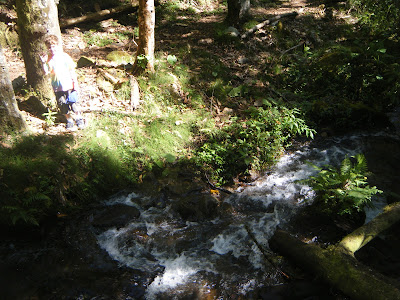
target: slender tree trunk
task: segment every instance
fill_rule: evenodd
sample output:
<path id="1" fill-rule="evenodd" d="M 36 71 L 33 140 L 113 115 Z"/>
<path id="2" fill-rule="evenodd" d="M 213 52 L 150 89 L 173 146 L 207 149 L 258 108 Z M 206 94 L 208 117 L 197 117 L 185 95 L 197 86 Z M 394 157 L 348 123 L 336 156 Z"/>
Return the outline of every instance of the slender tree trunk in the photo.
<path id="1" fill-rule="evenodd" d="M 229 0 L 227 1 L 228 7 L 228 12 L 226 18 L 226 22 L 230 25 L 235 26 L 239 24 L 249 13 L 250 7 L 250 0 Z"/>
<path id="2" fill-rule="evenodd" d="M 45 50 L 44 39 L 46 35 L 51 34 L 57 35 L 61 41 L 61 34 L 58 19 L 58 12 L 55 0 L 16 0 L 16 4 L 18 19 L 18 27 L 20 44 L 26 71 L 27 82 L 36 92 L 40 100 L 45 106 L 54 108 L 56 104 L 54 94 L 49 79 L 45 74 L 42 62 L 40 58 L 40 53 Z"/>
<path id="3" fill-rule="evenodd" d="M 0 44 L 0 134 L 9 128 L 16 130 L 24 130 L 28 128 L 18 108 L 12 86 L 11 79 L 10 79 L 7 65 L 2 49 Z"/>
<path id="4" fill-rule="evenodd" d="M 139 10 L 138 14 L 139 30 L 139 38 L 138 49 L 136 55 L 136 60 L 134 66 L 134 73 L 138 73 L 142 70 L 146 69 L 154 73 L 154 62 L 155 40 L 155 9 L 154 0 L 139 0 Z"/>

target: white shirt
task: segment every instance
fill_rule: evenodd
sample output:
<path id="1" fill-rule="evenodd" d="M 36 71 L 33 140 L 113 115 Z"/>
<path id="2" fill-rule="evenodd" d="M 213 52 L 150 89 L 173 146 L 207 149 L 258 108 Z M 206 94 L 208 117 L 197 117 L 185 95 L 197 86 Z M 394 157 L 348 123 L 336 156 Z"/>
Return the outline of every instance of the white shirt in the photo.
<path id="1" fill-rule="evenodd" d="M 74 77 L 76 64 L 68 54 L 62 51 L 57 51 L 53 56 L 47 63 L 48 69 L 49 74 L 50 72 L 51 81 L 53 89 L 55 92 L 72 90 L 74 86 Z"/>

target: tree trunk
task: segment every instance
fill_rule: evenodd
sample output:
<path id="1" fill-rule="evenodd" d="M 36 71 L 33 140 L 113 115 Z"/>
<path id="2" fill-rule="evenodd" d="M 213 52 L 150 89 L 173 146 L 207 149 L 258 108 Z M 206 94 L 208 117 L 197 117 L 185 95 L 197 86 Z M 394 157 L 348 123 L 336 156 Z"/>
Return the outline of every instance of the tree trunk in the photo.
<path id="1" fill-rule="evenodd" d="M 18 108 L 12 86 L 11 79 L 10 80 L 7 64 L 0 44 L 0 134 L 9 128 L 16 130 L 24 130 L 28 128 Z"/>
<path id="2" fill-rule="evenodd" d="M 278 229 L 270 241 L 270 245 L 273 249 L 292 260 L 304 269 L 311 271 L 353 299 L 368 300 L 381 300 L 400 299 L 400 291 L 389 283 L 389 279 L 361 264 L 354 258 L 353 253 L 359 249 L 375 237 L 381 232 L 400 220 L 400 202 L 386 207 L 383 213 L 378 216 L 368 224 L 362 226 L 347 236 L 336 246 L 332 246 L 327 249 L 323 249 L 313 244 L 306 244 L 293 237 L 288 233 Z"/>
<path id="3" fill-rule="evenodd" d="M 250 0 L 229 0 L 227 1 L 228 7 L 228 12 L 225 20 L 229 25 L 236 26 L 241 23 L 242 20 L 249 14 L 250 6 Z"/>
<path id="4" fill-rule="evenodd" d="M 46 35 L 51 34 L 58 36 L 61 42 L 61 34 L 59 26 L 57 6 L 54 0 L 16 0 L 16 4 L 18 19 L 18 26 L 20 45 L 25 65 L 27 82 L 36 92 L 40 100 L 45 106 L 54 108 L 56 106 L 54 93 L 51 86 L 49 79 L 45 74 L 42 62 L 40 58 L 40 52 L 45 51 L 44 39 Z"/>
<path id="5" fill-rule="evenodd" d="M 138 73 L 146 69 L 150 71 L 150 72 L 154 72 L 154 62 L 155 40 L 155 11 L 154 0 L 139 0 L 139 10 L 138 14 L 139 32 L 139 37 L 138 46 L 135 63 L 133 67 L 133 73 Z"/>

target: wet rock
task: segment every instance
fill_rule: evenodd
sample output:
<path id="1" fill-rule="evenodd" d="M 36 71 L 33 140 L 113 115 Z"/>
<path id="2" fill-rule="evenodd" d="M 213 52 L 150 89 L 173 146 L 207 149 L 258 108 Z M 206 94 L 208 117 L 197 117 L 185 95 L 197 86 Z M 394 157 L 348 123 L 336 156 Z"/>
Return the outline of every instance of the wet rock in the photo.
<path id="1" fill-rule="evenodd" d="M 140 216 L 140 212 L 137 208 L 130 206 L 121 204 L 117 204 L 112 206 L 108 206 L 98 213 L 99 214 L 94 215 L 91 224 L 96 227 L 101 227 L 103 228 L 116 227 L 118 228 L 126 226 L 130 222 Z"/>
<path id="2" fill-rule="evenodd" d="M 335 294 L 339 293 L 333 290 L 328 286 L 320 282 L 312 282 L 304 280 L 297 280 L 285 284 L 268 287 L 261 290 L 259 294 L 260 294 L 258 299 L 278 300 L 307 299 L 336 299 Z"/>
<path id="3" fill-rule="evenodd" d="M 388 113 L 388 117 L 396 132 L 400 135 L 400 106 L 397 106 L 392 112 Z"/>

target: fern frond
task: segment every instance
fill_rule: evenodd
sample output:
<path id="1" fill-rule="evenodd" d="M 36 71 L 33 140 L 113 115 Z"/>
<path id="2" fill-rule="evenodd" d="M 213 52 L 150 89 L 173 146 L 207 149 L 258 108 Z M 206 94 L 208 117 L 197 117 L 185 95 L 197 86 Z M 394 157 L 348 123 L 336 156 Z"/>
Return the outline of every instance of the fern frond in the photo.
<path id="1" fill-rule="evenodd" d="M 370 187 L 365 173 L 367 172 L 367 164 L 365 156 L 362 154 L 358 154 L 351 157 L 346 156 L 343 160 L 338 168 L 331 166 L 326 166 L 322 169 L 321 167 L 319 174 L 309 178 L 309 183 L 326 205 L 326 210 L 335 211 L 339 214 L 349 214 L 354 210 L 361 211 L 365 205 L 371 205 L 372 196 L 378 193 L 382 193 L 383 192 L 375 187 Z"/>
<path id="2" fill-rule="evenodd" d="M 354 167 L 355 171 L 360 174 L 365 174 L 368 172 L 367 163 L 365 156 L 366 155 L 361 154 L 357 154 L 356 156 L 355 154 L 356 163 Z"/>
<path id="3" fill-rule="evenodd" d="M 49 206 L 46 204 L 51 203 L 51 199 L 46 195 L 42 193 L 38 192 L 34 192 L 36 193 L 32 193 L 27 197 L 25 198 L 23 203 L 24 203 L 25 206 L 29 206 L 33 204 L 40 205 L 42 205 Z"/>
<path id="4" fill-rule="evenodd" d="M 342 162 L 340 168 L 340 174 L 343 175 L 349 174 L 352 168 L 352 166 L 350 158 L 347 155 Z"/>

